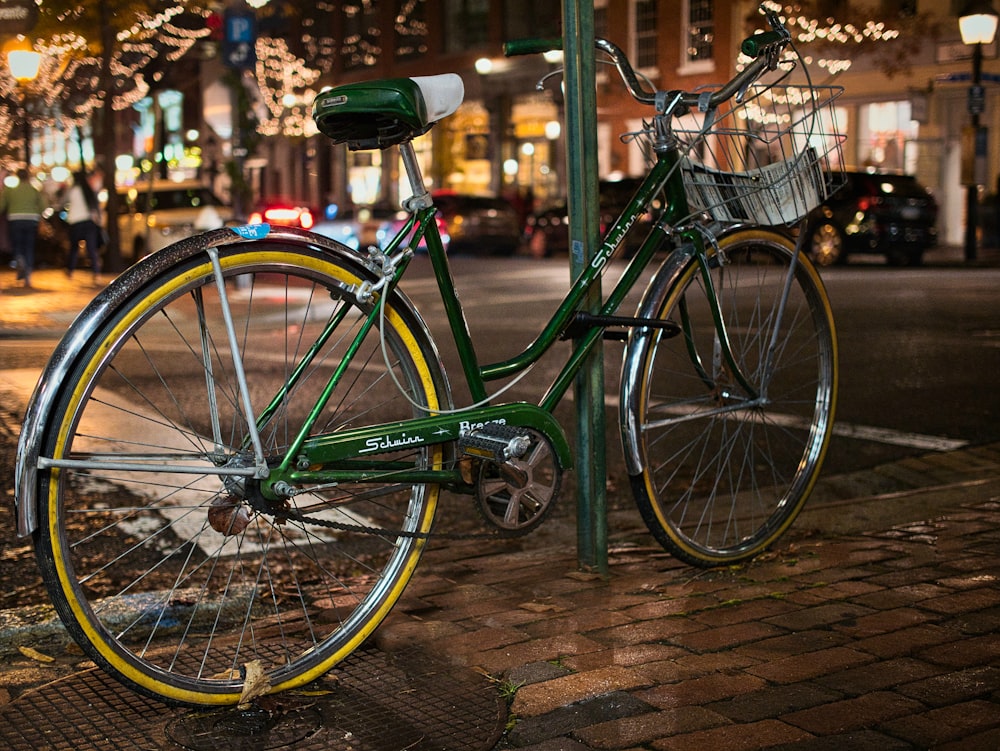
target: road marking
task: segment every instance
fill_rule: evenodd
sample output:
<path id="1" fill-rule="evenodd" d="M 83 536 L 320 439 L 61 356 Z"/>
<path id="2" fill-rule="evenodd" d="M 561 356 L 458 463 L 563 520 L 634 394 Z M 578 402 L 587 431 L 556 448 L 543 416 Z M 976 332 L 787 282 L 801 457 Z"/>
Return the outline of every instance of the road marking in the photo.
<path id="1" fill-rule="evenodd" d="M 833 428 L 833 434 L 840 437 L 930 451 L 943 452 L 957 450 L 968 446 L 970 442 L 963 439 L 953 439 L 885 428 L 847 423 L 835 422 Z M 769 423 L 786 427 L 807 430 L 811 424 L 800 416 L 774 413 L 769 413 L 766 419 Z M 604 403 L 610 407 L 617 407 L 619 403 L 618 394 L 607 394 Z M 675 407 L 667 411 L 677 414 L 692 412 L 690 408 Z M 571 400 L 576 396 L 569 391 L 567 398 Z M 738 415 L 737 411 L 728 413 L 730 417 Z"/>
<path id="2" fill-rule="evenodd" d="M 833 430 L 834 435 L 855 439 L 933 451 L 953 451 L 969 445 L 969 441 L 888 429 L 847 423 L 835 423 Z"/>

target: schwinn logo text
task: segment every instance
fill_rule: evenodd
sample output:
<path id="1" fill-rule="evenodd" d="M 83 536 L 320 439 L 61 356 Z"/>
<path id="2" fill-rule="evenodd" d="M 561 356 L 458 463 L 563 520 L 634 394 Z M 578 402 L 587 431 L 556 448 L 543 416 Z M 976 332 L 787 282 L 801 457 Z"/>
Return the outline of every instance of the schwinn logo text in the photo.
<path id="1" fill-rule="evenodd" d="M 363 454 L 378 451 L 387 451 L 424 443 L 424 439 L 420 436 L 410 436 L 405 433 L 402 433 L 395 437 L 385 436 L 367 439 L 365 443 L 366 448 L 360 450 L 359 453 Z"/>
<path id="2" fill-rule="evenodd" d="M 410 435 L 405 432 L 394 435 L 385 435 L 364 440 L 364 448 L 359 450 L 359 454 L 397 450 L 406 447 L 438 442 L 454 436 L 449 429 L 443 426 L 433 434 L 436 440 L 428 440 L 422 435 Z M 490 423 L 484 422 L 475 422 L 463 420 L 458 423 L 458 435 L 464 435 L 481 429 Z M 506 420 L 502 418 L 490 422 L 502 424 L 506 424 Z"/>
<path id="3" fill-rule="evenodd" d="M 464 435 L 483 428 L 490 423 L 464 421 L 460 421 L 459 426 L 459 434 Z M 502 418 L 500 419 L 489 421 L 492 423 L 506 424 L 506 420 Z"/>

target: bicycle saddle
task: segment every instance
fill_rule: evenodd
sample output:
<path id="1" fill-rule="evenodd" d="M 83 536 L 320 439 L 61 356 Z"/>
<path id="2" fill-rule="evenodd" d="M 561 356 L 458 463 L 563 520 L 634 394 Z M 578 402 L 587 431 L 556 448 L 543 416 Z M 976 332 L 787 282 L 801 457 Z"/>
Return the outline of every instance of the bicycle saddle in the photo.
<path id="1" fill-rule="evenodd" d="M 428 131 L 435 122 L 453 113 L 464 100 L 464 85 L 459 75 L 451 73 L 431 76 L 385 79 L 340 85 L 321 93 L 314 101 L 313 116 L 319 130 L 336 143 L 346 143 L 351 150 L 382 149 L 408 141 Z"/>

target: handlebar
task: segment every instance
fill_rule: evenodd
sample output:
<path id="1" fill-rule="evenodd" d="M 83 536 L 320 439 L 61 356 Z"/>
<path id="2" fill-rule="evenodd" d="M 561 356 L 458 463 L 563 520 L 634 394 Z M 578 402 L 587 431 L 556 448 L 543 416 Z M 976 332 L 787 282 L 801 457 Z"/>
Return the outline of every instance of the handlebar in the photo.
<path id="1" fill-rule="evenodd" d="M 689 92 L 672 92 L 672 103 L 687 107 L 714 108 L 746 88 L 766 71 L 776 69 L 781 51 L 791 42 L 791 37 L 774 11 L 765 11 L 771 30 L 757 33 L 745 39 L 741 45 L 741 52 L 752 59 L 734 78 L 709 95 Z M 627 90 L 640 103 L 656 105 L 660 99 L 660 93 L 646 89 L 624 52 L 615 44 L 605 39 L 597 38 L 595 42 L 596 48 L 607 55 L 618 70 Z M 562 38 L 524 39 L 510 41 L 504 44 L 504 55 L 511 56 L 542 53 L 562 49 Z"/>

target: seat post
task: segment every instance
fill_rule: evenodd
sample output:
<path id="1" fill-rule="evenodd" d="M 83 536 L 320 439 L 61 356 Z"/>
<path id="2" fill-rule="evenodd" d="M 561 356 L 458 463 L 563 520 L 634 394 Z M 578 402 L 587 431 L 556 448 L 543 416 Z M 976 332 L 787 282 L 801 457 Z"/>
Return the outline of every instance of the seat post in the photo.
<path id="1" fill-rule="evenodd" d="M 404 207 L 410 211 L 431 206 L 431 198 L 426 188 L 423 176 L 411 141 L 406 141 L 398 145 L 404 169 L 410 182 L 412 197 L 404 203 Z"/>

